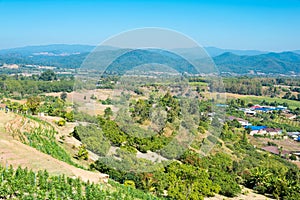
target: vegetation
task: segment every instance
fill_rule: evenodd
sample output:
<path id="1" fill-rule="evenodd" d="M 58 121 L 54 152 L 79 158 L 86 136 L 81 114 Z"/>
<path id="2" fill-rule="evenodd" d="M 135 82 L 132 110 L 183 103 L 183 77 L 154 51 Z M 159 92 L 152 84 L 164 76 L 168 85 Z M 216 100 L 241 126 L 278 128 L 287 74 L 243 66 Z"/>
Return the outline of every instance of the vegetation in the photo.
<path id="1" fill-rule="evenodd" d="M 24 134 L 27 140 L 23 140 L 24 143 L 35 148 L 40 151 L 60 160 L 73 165 L 78 166 L 77 164 L 73 162 L 71 157 L 64 149 L 64 148 L 59 145 L 55 137 L 57 133 L 54 129 L 50 128 L 49 129 L 40 127 L 32 129 L 30 132 L 25 132 Z"/>
<path id="2" fill-rule="evenodd" d="M 48 71 L 39 76 L 33 75 L 29 77 L 19 76 L 14 76 L 0 75 L 0 92 L 4 94 L 4 96 L 19 99 L 26 98 L 26 97 L 43 93 L 58 92 L 69 92 L 73 91 L 74 85 L 74 78 L 65 78 L 61 77 L 58 81 L 56 75 L 52 72 Z"/>
<path id="3" fill-rule="evenodd" d="M 121 199 L 125 199 L 129 200 L 134 199 L 160 199 L 148 193 L 142 192 L 131 187 L 121 185 L 112 181 L 108 182 L 113 186 L 110 188 L 103 184 L 97 184 L 88 182 L 86 183 L 80 180 L 67 177 L 63 175 L 59 176 L 50 176 L 47 171 L 42 171 L 34 172 L 27 169 L 20 168 L 13 170 L 12 166 L 4 168 L 0 166 L 1 181 L 0 184 L 0 199 L 49 199 L 53 200 L 58 199 L 83 199 L 81 200 L 96 199 L 102 200 L 109 199 L 113 199 L 117 200 Z"/>
<path id="4" fill-rule="evenodd" d="M 88 160 L 88 149 L 100 156 L 99 160 L 91 164 L 91 168 L 110 175 L 110 178 L 124 185 L 120 186 L 114 182 L 110 183 L 118 190 L 103 190 L 101 185 L 87 183 L 63 177 L 49 177 L 46 172 L 39 172 L 41 177 L 33 176 L 31 172 L 19 169 L 15 172 L 11 169 L 2 169 L 2 181 L 0 187 L 0 198 L 39 197 L 43 198 L 98 199 L 150 199 L 154 198 L 183 199 L 200 199 L 218 194 L 228 197 L 235 197 L 241 193 L 241 185 L 253 189 L 262 194 L 269 194 L 278 199 L 290 200 L 299 199 L 300 172 L 297 167 L 280 157 L 259 151 L 250 143 L 247 136 L 248 130 L 243 128 L 237 120 L 225 121 L 217 112 L 217 107 L 212 104 L 215 100 L 207 100 L 203 94 L 191 101 L 176 96 L 174 91 L 157 92 L 166 88 L 152 84 L 148 89 L 140 88 L 134 90 L 135 95 L 147 98 L 133 98 L 129 95 L 125 97 L 129 102 L 129 110 L 119 109 L 115 114 L 107 105 L 103 116 L 92 116 L 78 111 L 75 103 L 73 112 L 67 112 L 67 90 L 61 85 L 57 90 L 63 92 L 59 97 L 53 97 L 28 95 L 25 86 L 20 86 L 20 90 L 25 89 L 23 93 L 17 95 L 28 98 L 25 105 L 6 101 L 10 109 L 23 113 L 36 114 L 40 112 L 44 112 L 51 116 L 58 116 L 64 118 L 56 123 L 62 127 L 67 122 L 87 122 L 74 128 L 73 136 L 82 142 L 76 155 L 78 159 Z M 224 78 L 225 89 L 218 92 L 228 92 L 246 95 L 257 95 L 228 100 L 226 110 L 228 115 L 247 119 L 254 125 L 264 125 L 274 128 L 280 128 L 285 131 L 296 131 L 300 128 L 298 122 L 283 119 L 280 112 L 260 113 L 253 117 L 246 116 L 238 108 L 245 107 L 258 103 L 264 105 L 276 106 L 281 105 L 288 107 L 296 114 L 300 113 L 297 99 L 289 100 L 294 94 L 299 92 L 297 83 L 292 79 L 270 78 L 257 78 L 239 77 L 239 78 Z M 52 129 L 44 129 L 40 127 L 24 133 L 23 142 L 58 159 L 74 165 L 72 159 L 59 144 L 55 137 L 56 132 Z M 37 93 L 41 92 L 40 85 L 62 82 L 72 82 L 72 78 L 60 79 L 52 71 L 46 71 L 38 77 L 24 78 L 17 79 L 3 76 L 5 80 L 0 81 L 0 90 L 6 88 L 10 83 L 12 88 L 18 84 L 27 82 L 37 84 Z M 219 87 L 220 82 L 205 81 L 202 77 L 190 77 L 189 81 L 193 90 L 200 94 L 204 93 L 209 85 L 211 90 Z M 117 77 L 102 77 L 97 84 L 97 88 L 113 88 Z M 182 142 L 177 133 L 184 126 L 195 138 L 191 144 Z M 145 153 L 150 151 L 163 158 L 163 162 L 158 162 L 148 159 L 138 158 L 136 154 Z M 202 156 L 206 144 L 216 144 L 209 155 Z M 111 98 L 104 100 L 98 100 L 104 105 L 117 104 Z M 272 86 L 275 84 L 288 84 L 289 87 Z M 8 90 L 4 95 L 9 96 L 16 95 Z M 9 171 L 12 183 L 6 179 Z M 111 146 L 115 151 L 107 155 Z M 221 131 L 220 137 L 213 133 Z M 87 98 L 97 99 L 95 95 Z M 277 146 L 269 141 L 268 145 Z M 22 182 L 19 177 L 23 178 L 26 183 Z M 290 92 L 293 95 L 282 95 Z M 291 161 L 297 158 L 290 156 Z M 34 177 L 33 183 L 29 181 Z M 27 175 L 18 176 L 23 173 Z"/>

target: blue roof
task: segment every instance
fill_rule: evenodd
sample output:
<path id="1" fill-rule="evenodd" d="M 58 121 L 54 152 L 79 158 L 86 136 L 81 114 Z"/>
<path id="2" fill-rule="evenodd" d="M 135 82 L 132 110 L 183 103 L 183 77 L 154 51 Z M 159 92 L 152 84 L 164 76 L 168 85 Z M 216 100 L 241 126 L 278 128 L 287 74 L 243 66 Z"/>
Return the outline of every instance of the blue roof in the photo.
<path id="1" fill-rule="evenodd" d="M 252 130 L 261 130 L 267 128 L 267 126 L 247 126 L 244 128 L 250 128 Z"/>
<path id="2" fill-rule="evenodd" d="M 261 108 L 256 108 L 253 110 L 259 110 L 264 112 L 276 110 L 278 111 L 279 110 L 284 110 L 285 108 L 278 107 L 274 108 L 263 107 Z"/>

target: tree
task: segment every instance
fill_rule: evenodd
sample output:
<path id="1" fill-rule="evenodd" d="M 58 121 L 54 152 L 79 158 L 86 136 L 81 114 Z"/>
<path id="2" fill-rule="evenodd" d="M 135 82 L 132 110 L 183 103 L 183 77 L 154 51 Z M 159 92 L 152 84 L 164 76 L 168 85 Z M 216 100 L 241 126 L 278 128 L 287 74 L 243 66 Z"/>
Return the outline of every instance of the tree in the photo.
<path id="1" fill-rule="evenodd" d="M 65 92 L 64 92 L 62 93 L 61 93 L 60 97 L 64 102 L 67 98 L 67 95 L 69 95 Z"/>
<path id="2" fill-rule="evenodd" d="M 53 70 L 47 70 L 41 74 L 39 78 L 39 80 L 46 81 L 50 81 L 57 80 L 57 77 Z"/>
<path id="3" fill-rule="evenodd" d="M 35 115 L 39 106 L 41 102 L 41 101 L 40 97 L 34 96 L 30 97 L 27 100 L 26 104 L 29 109 L 32 113 L 34 115 Z"/>
<path id="4" fill-rule="evenodd" d="M 104 117 L 108 119 L 111 118 L 109 117 L 113 115 L 113 112 L 111 108 L 109 107 L 107 107 L 104 111 Z"/>

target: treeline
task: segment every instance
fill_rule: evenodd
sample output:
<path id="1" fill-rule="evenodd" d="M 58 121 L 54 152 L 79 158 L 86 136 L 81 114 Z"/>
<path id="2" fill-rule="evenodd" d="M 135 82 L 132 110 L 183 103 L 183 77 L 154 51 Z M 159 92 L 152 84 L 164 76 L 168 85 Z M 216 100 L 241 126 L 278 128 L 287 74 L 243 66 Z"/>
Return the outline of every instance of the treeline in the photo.
<path id="1" fill-rule="evenodd" d="M 231 78 L 225 77 L 227 78 L 223 78 L 223 82 L 214 81 L 210 81 L 206 80 L 209 84 L 210 90 L 216 92 L 225 92 L 239 94 L 244 95 L 269 96 L 274 97 L 278 96 L 282 92 L 286 92 L 285 99 L 298 100 L 300 99 L 300 96 L 294 95 L 290 92 L 296 92 L 300 91 L 299 85 L 299 80 L 296 78 L 273 78 L 241 77 L 229 77 Z M 189 79 L 190 82 L 206 82 L 202 77 L 198 78 L 194 77 Z M 292 88 L 284 87 L 281 86 L 289 86 Z"/>
<path id="2" fill-rule="evenodd" d="M 37 94 L 55 92 L 69 92 L 73 91 L 74 85 L 74 78 L 62 78 L 58 79 L 54 73 L 54 75 L 42 73 L 40 76 L 25 77 L 21 76 L 12 76 L 0 75 L 0 91 L 4 96 L 8 96 L 20 99 L 28 95 Z"/>

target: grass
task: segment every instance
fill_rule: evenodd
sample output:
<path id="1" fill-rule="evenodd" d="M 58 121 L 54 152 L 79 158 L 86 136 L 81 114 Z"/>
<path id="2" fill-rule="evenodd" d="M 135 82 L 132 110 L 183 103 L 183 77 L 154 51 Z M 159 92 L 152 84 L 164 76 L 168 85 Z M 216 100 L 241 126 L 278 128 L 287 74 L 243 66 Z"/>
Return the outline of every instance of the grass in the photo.
<path id="1" fill-rule="evenodd" d="M 192 86 L 208 86 L 208 83 L 202 82 L 189 82 L 189 85 Z"/>

